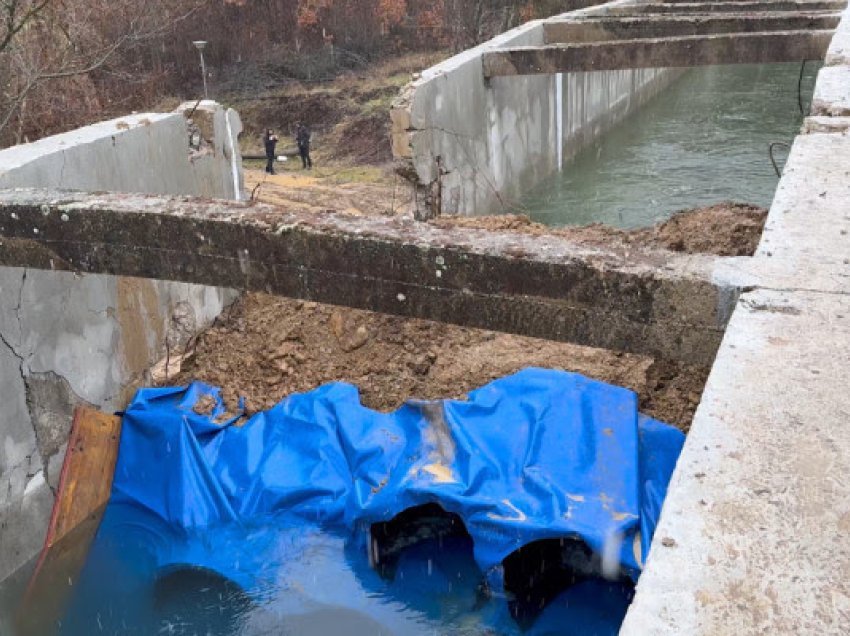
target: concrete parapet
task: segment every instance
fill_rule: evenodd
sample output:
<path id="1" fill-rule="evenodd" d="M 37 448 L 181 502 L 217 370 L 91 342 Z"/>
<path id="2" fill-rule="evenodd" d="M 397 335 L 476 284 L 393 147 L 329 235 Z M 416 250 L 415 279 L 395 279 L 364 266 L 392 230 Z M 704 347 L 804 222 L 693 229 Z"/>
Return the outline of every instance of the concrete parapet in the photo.
<path id="1" fill-rule="evenodd" d="M 241 158 L 236 138 L 241 130 L 238 114 L 224 109 L 214 102 L 201 102 L 193 114 L 195 120 L 203 123 L 202 147 L 191 149 L 186 116 L 195 104 L 184 105 L 180 113 L 151 113 L 130 115 L 0 151 L 0 188 L 21 187 L 36 187 L 93 191 L 111 191 L 168 194 L 183 194 L 232 199 L 239 198 L 242 189 Z M 232 133 L 228 136 L 228 124 Z"/>
<path id="2" fill-rule="evenodd" d="M 89 404 L 108 410 L 122 409 L 137 385 L 146 380 L 146 372 L 171 346 L 172 351 L 209 323 L 237 296 L 235 292 L 220 288 L 105 276 L 82 276 L 68 272 L 0 267 L 0 581 L 38 552 L 42 545 L 67 442 L 73 409 L 77 404 Z M 186 105 L 181 113 L 132 115 L 0 151 L 0 187 L 30 187 L 78 190 L 172 193 L 231 198 L 241 191 L 241 167 L 236 139 L 241 128 L 237 114 L 211 102 Z M 30 257 L 4 260 L 4 265 L 32 265 L 41 258 L 41 269 L 61 269 L 47 251 L 34 252 L 26 243 L 17 244 Z M 197 140 L 191 141 L 185 115 L 190 111 L 198 131 Z M 0 250 L 8 254 L 17 251 L 15 246 L 5 241 Z M 5 629 L 0 615 L 0 633 Z"/>
<path id="3" fill-rule="evenodd" d="M 563 238 L 465 229 L 444 229 L 411 220 L 289 213 L 270 206 L 215 203 L 187 199 L 117 195 L 69 195 L 31 191 L 0 191 L 0 231 L 4 246 L 39 245 L 50 253 L 53 267 L 182 281 L 260 291 L 327 303 L 640 353 L 707 366 L 712 361 L 738 290 L 714 276 L 720 258 L 677 254 L 661 250 L 608 250 L 577 245 Z M 37 250 L 15 249 L 0 255 L 22 265 L 42 266 L 45 257 Z"/>
<path id="4" fill-rule="evenodd" d="M 735 12 L 748 13 L 787 11 L 788 12 L 841 11 L 848 6 L 846 0 L 761 0 L 737 1 L 733 0 L 717 2 L 694 2 L 690 1 L 676 2 L 657 2 L 622 4 L 611 8 L 607 13 L 611 15 L 679 14 L 718 14 Z"/>
<path id="5" fill-rule="evenodd" d="M 671 484 L 655 540 L 632 607 L 621 632 L 622 636 L 749 634 L 845 634 L 850 603 L 850 543 L 845 539 L 850 525 L 850 494 L 845 476 L 850 470 L 850 445 L 847 440 L 848 413 L 842 405 L 850 379 L 850 296 L 812 292 L 759 290 L 744 295 L 732 319 Z"/>
<path id="6" fill-rule="evenodd" d="M 833 117 L 850 116 L 850 65 L 826 66 L 819 71 L 811 108 L 811 115 L 823 115 Z"/>

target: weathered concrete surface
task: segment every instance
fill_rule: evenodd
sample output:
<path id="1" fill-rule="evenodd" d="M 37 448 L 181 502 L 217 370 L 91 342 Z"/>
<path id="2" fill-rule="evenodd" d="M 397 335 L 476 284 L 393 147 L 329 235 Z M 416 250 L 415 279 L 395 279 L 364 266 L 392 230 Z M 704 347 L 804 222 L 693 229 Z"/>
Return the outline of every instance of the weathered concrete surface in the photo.
<path id="1" fill-rule="evenodd" d="M 95 191 L 112 191 L 166 194 L 188 194 L 218 198 L 238 199 L 233 176 L 232 162 L 235 158 L 241 180 L 241 158 L 234 138 L 242 130 L 236 111 L 227 111 L 213 102 L 202 102 L 193 116 L 204 131 L 201 148 L 191 152 L 186 119 L 183 113 L 158 114 L 154 113 L 131 115 L 97 124 L 31 143 L 0 150 L 0 188 L 21 187 L 38 187 Z M 226 129 L 229 118 L 234 137 L 229 137 Z M 239 195 L 243 186 L 240 180 Z"/>
<path id="2" fill-rule="evenodd" d="M 416 210 L 423 217 L 438 213 L 470 215 L 515 211 L 518 199 L 581 149 L 660 92 L 679 75 L 678 71 L 655 69 L 566 74 L 560 77 L 527 77 L 485 82 L 482 71 L 481 55 L 489 50 L 514 46 L 543 45 L 543 23 L 536 20 L 423 72 L 421 76 L 404 89 L 392 108 L 393 153 L 417 188 Z M 575 14 L 591 14 L 602 9 L 596 8 Z"/>
<path id="3" fill-rule="evenodd" d="M 788 62 L 823 58 L 832 37 L 832 30 L 815 31 L 786 31 L 759 33 L 718 34 L 577 44 L 513 48 L 488 52 L 483 55 L 483 73 L 489 78 L 519 75 L 548 74 L 582 71 L 670 67 L 685 67 L 723 64 Z"/>
<path id="4" fill-rule="evenodd" d="M 826 66 L 850 65 L 850 18 L 850 9 L 846 9 L 843 15 L 844 18 L 837 29 L 826 55 L 825 62 Z"/>
<path id="5" fill-rule="evenodd" d="M 775 12 L 746 15 L 738 13 L 719 15 L 618 17 L 614 16 L 552 21 L 544 23 L 545 44 L 569 44 L 644 38 L 658 38 L 707 34 L 809 30 L 831 30 L 838 26 L 841 13 L 809 13 Z"/>
<path id="6" fill-rule="evenodd" d="M 610 8 L 605 13 L 611 15 L 672 14 L 717 14 L 733 12 L 749 13 L 785 11 L 801 12 L 824 11 L 840 11 L 846 8 L 847 4 L 846 0 L 757 0 L 751 1 L 705 2 L 645 3 L 621 4 Z"/>
<path id="7" fill-rule="evenodd" d="M 41 549 L 63 458 L 74 405 L 91 404 L 110 412 L 123 407 L 137 383 L 144 381 L 148 369 L 163 356 L 167 339 L 173 348 L 181 345 L 172 333 L 184 333 L 187 320 L 197 329 L 211 322 L 233 297 L 232 292 L 183 284 L 1 267 L 0 276 L 0 444 L 0 581 Z"/>
<path id="8" fill-rule="evenodd" d="M 846 133 L 850 127 L 850 117 L 813 116 L 805 118 L 803 125 L 801 129 L 801 134 L 822 133 Z"/>
<path id="9" fill-rule="evenodd" d="M 850 115 L 850 66 L 825 66 L 819 71 L 811 108 L 811 115 L 824 115 L 834 117 L 846 116 Z"/>
<path id="10" fill-rule="evenodd" d="M 622 630 L 622 636 L 748 634 L 845 634 L 850 614 L 850 488 L 846 479 L 850 466 L 847 426 L 850 414 L 844 400 L 850 381 L 850 296 L 809 292 L 760 291 L 744 294 L 730 324 L 669 491 L 655 541 L 633 605 Z"/>
<path id="11" fill-rule="evenodd" d="M 736 292 L 713 281 L 717 258 L 656 251 L 610 250 L 582 247 L 558 237 L 540 237 L 465 229 L 443 229 L 409 220 L 289 213 L 273 207 L 204 202 L 178 198 L 83 195 L 76 196 L 32 191 L 0 191 L 0 234 L 8 240 L 36 240 L 77 270 L 222 285 L 390 313 L 641 353 L 700 364 L 711 364 Z"/>

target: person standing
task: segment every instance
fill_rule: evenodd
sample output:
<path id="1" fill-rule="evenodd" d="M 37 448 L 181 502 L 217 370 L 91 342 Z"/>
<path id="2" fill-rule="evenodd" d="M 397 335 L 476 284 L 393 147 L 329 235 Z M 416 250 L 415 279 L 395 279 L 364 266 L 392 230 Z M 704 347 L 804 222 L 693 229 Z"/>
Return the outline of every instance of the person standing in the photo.
<path id="1" fill-rule="evenodd" d="M 309 128 L 302 123 L 298 123 L 296 130 L 296 140 L 304 169 L 311 169 L 313 164 L 310 154 L 311 136 L 311 132 Z"/>
<path id="2" fill-rule="evenodd" d="M 268 129 L 264 136 L 264 142 L 266 158 L 267 158 L 266 173 L 274 175 L 275 174 L 274 167 L 274 163 L 276 155 L 276 145 L 278 141 L 278 137 L 274 133 L 273 129 Z"/>

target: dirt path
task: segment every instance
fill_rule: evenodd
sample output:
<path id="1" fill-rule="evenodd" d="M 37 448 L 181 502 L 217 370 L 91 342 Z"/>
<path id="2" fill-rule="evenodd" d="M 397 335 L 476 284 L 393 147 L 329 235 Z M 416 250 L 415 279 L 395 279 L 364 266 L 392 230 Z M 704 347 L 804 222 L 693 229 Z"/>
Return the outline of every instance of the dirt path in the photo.
<path id="1" fill-rule="evenodd" d="M 278 175 L 268 175 L 261 170 L 245 169 L 246 187 L 257 200 L 284 207 L 289 210 L 310 211 L 332 210 L 355 215 L 395 215 L 409 209 L 411 201 L 411 188 L 398 177 L 394 175 L 389 167 L 365 167 L 354 169 L 318 167 L 311 171 L 303 171 L 297 166 L 278 166 Z"/>

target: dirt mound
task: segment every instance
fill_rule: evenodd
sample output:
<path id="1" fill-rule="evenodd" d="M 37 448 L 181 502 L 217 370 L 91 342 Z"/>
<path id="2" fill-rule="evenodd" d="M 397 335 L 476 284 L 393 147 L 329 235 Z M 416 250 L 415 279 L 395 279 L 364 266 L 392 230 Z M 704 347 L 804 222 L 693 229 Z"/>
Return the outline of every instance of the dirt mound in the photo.
<path id="1" fill-rule="evenodd" d="M 383 411 L 393 410 L 410 398 L 456 398 L 494 379 L 532 365 L 569 370 L 635 390 L 640 396 L 643 411 L 687 430 L 700 396 L 707 372 L 703 369 L 658 364 L 646 357 L 410 319 L 248 293 L 235 307 L 224 321 L 200 337 L 179 374 L 167 381 L 172 384 L 199 379 L 221 387 L 231 408 L 239 396 L 245 396 L 250 410 L 267 409 L 292 392 L 308 391 L 324 383 L 340 380 L 359 385 L 365 405 Z"/>
<path id="2" fill-rule="evenodd" d="M 731 202 L 725 202 L 713 206 L 682 211 L 675 214 L 668 220 L 654 227 L 634 230 L 623 230 L 600 224 L 577 227 L 554 228 L 537 223 L 522 215 L 508 215 L 485 217 L 442 217 L 430 222 L 441 227 L 460 227 L 486 229 L 497 231 L 513 231 L 537 236 L 550 235 L 561 236 L 583 244 L 604 245 L 614 243 L 658 247 L 684 253 L 708 253 L 723 256 L 748 256 L 754 253 L 762 234 L 767 216 L 767 210 L 756 206 Z"/>
<path id="3" fill-rule="evenodd" d="M 679 212 L 662 224 L 652 230 L 646 231 L 657 244 L 673 251 L 692 253 L 704 252 L 725 256 L 750 256 L 755 252 L 763 232 L 768 213 L 766 209 L 751 205 L 735 203 L 724 203 L 709 207 Z"/>
<path id="4" fill-rule="evenodd" d="M 342 123 L 335 128 L 332 134 L 325 139 L 326 148 L 326 155 L 333 160 L 349 160 L 358 164 L 375 165 L 383 164 L 392 160 L 392 151 L 390 141 L 389 113 L 379 112 L 371 115 L 352 118 Z"/>

